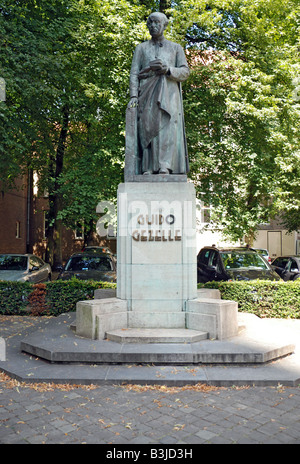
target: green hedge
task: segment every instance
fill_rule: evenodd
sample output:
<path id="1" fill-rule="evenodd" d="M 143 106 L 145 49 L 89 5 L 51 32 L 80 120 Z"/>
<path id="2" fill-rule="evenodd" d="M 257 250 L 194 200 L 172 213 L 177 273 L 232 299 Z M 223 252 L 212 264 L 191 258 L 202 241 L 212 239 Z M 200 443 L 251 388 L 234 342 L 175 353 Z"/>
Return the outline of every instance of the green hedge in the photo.
<path id="1" fill-rule="evenodd" d="M 26 315 L 30 314 L 37 315 L 55 315 L 76 310 L 76 302 L 83 300 L 93 299 L 95 290 L 101 288 L 115 288 L 116 284 L 112 283 L 88 281 L 83 281 L 75 279 L 64 281 L 59 280 L 40 284 L 31 284 L 27 282 L 10 282 L 0 281 L 0 314 L 7 315 Z"/>
<path id="2" fill-rule="evenodd" d="M 21 314 L 25 312 L 28 305 L 28 298 L 32 290 L 32 285 L 27 282 L 12 282 L 0 281 L 0 314 Z"/>
<path id="3" fill-rule="evenodd" d="M 67 281 L 55 281 L 42 284 L 31 284 L 27 282 L 10 282 L 0 281 L 0 314 L 7 315 L 55 315 L 76 310 L 76 302 L 83 300 L 93 299 L 95 289 L 103 288 L 115 288 L 117 284 L 104 282 L 84 281 L 74 279 Z M 239 311 L 248 312 L 255 314 L 260 317 L 279 318 L 289 318 L 300 319 L 300 279 L 294 282 L 249 281 L 217 282 L 211 282 L 198 287 L 215 288 L 220 290 L 222 299 L 233 300 L 238 302 Z"/>
<path id="4" fill-rule="evenodd" d="M 259 281 L 261 280 L 252 281 L 210 282 L 198 287 L 213 288 L 219 289 L 221 294 L 222 299 L 237 301 L 238 305 L 239 311 L 252 313 L 260 317 L 275 318 L 287 318 L 300 319 L 300 278 L 299 280 L 286 282 L 282 281 Z"/>

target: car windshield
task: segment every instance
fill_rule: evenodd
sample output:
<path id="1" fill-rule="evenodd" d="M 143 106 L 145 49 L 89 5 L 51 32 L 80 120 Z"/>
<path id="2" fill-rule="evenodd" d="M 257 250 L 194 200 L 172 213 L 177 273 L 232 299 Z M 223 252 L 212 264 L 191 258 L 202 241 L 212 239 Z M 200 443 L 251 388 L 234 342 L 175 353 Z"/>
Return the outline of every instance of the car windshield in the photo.
<path id="1" fill-rule="evenodd" d="M 16 256 L 4 255 L 0 255 L 0 270 L 19 271 L 25 271 L 27 268 L 27 257 L 25 256 Z"/>
<path id="2" fill-rule="evenodd" d="M 264 270 L 269 269 L 267 264 L 261 257 L 261 256 L 256 253 L 238 252 L 233 251 L 231 252 L 222 252 L 221 255 L 224 265 L 225 269 L 238 269 L 243 268 L 258 269 L 262 269 Z"/>
<path id="3" fill-rule="evenodd" d="M 91 255 L 92 256 L 79 256 L 70 258 L 66 266 L 65 271 L 89 271 L 93 270 L 100 271 L 112 271 L 111 263 L 109 259 L 105 257 L 99 257 Z"/>

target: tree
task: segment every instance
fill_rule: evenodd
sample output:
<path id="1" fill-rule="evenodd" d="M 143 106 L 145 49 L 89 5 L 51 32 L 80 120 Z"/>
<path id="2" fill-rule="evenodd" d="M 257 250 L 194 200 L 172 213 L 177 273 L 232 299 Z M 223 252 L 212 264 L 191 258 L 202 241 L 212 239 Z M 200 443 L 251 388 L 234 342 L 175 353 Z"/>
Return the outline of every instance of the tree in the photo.
<path id="1" fill-rule="evenodd" d="M 245 236 L 250 244 L 253 240 L 258 224 L 266 221 L 284 207 L 289 192 L 293 195 L 289 184 L 299 168 L 291 161 L 297 159 L 296 148 L 299 144 L 299 107 L 292 97 L 295 90 L 294 80 L 299 72 L 299 6 L 296 1 L 259 1 L 239 0 L 202 2 L 197 0 L 183 3 L 173 16 L 179 19 L 179 33 L 185 23 L 187 51 L 192 70 L 191 77 L 184 87 L 187 136 L 191 163 L 191 176 L 196 186 L 199 198 L 213 207 L 215 224 L 222 227 L 225 234 L 234 240 L 241 239 Z M 286 190 L 281 188 L 284 183 Z"/>
<path id="2" fill-rule="evenodd" d="M 49 190 L 49 209 L 48 252 L 51 263 L 53 261 L 55 234 L 55 220 L 59 206 L 59 195 L 57 191 L 57 180 L 62 170 L 69 126 L 71 109 L 73 102 L 69 90 L 72 85 L 70 75 L 71 30 L 74 25 L 70 1 L 58 1 L 40 2 L 27 0 L 22 2 L 4 1 L 1 8 L 1 40 L 5 52 L 1 57 L 1 75 L 6 79 L 7 99 L 4 106 L 3 117 L 7 130 L 1 149 L 1 160 L 7 160 L 6 172 L 12 171 L 11 178 L 29 169 L 39 172 L 41 183 Z M 7 161 L 8 154 L 12 155 Z"/>
<path id="3" fill-rule="evenodd" d="M 127 1 L 121 2 L 104 2 L 86 5 L 84 9 L 79 5 L 79 9 L 81 21 L 80 27 L 75 34 L 78 50 L 76 58 L 81 67 L 84 62 L 84 73 L 81 77 L 84 97 L 88 102 L 83 104 L 77 126 L 72 128 L 72 149 L 69 153 L 66 169 L 60 179 L 60 190 L 63 197 L 63 207 L 58 215 L 66 226 L 72 227 L 79 218 L 85 225 L 85 230 L 88 236 L 94 229 L 97 218 L 96 207 L 99 201 L 113 200 L 116 196 L 117 188 L 123 177 L 124 157 L 125 113 L 129 97 L 128 87 L 130 66 L 133 51 L 136 44 L 144 38 L 146 27 L 140 25 L 141 8 L 130 5 Z"/>
<path id="4" fill-rule="evenodd" d="M 148 37 L 145 20 L 151 11 L 164 11 L 171 21 L 166 36 L 185 47 L 192 71 L 190 79 L 183 85 L 187 137 L 191 168 L 190 176 L 196 186 L 198 197 L 214 209 L 216 225 L 222 225 L 224 232 L 237 239 L 247 235 L 252 240 L 258 224 L 283 209 L 288 210 L 285 219 L 295 218 L 289 227 L 298 225 L 299 191 L 295 177 L 299 172 L 299 103 L 295 83 L 299 75 L 299 6 L 295 0 L 191 0 L 174 2 L 159 0 L 38 0 L 3 0 L 0 9 L 0 39 L 3 52 L 0 57 L 0 75 L 6 82 L 6 102 L 0 102 L 0 180 L 9 187 L 16 176 L 29 169 L 38 171 L 41 189 L 47 189 L 49 194 L 49 216 L 48 257 L 52 264 L 60 261 L 59 230 L 62 223 L 73 228 L 78 220 L 83 221 L 88 232 L 95 227 L 97 202 L 114 198 L 118 184 L 121 180 L 124 160 L 125 109 L 129 98 L 128 88 L 130 65 L 135 45 Z"/>
<path id="5" fill-rule="evenodd" d="M 3 180 L 7 180 L 10 173 L 12 177 L 29 168 L 38 172 L 40 188 L 48 190 L 49 199 L 47 260 L 53 265 L 61 261 L 60 242 L 60 225 L 63 220 L 68 227 L 74 226 L 75 214 L 81 214 L 76 220 L 84 221 L 87 226 L 91 223 L 99 199 L 115 194 L 116 185 L 112 181 L 120 178 L 124 139 L 123 121 L 127 102 L 125 86 L 129 72 L 128 50 L 143 38 L 143 28 L 137 32 L 138 20 L 142 7 L 132 5 L 125 1 L 96 1 L 55 0 L 47 1 L 26 0 L 21 2 L 4 1 L 1 11 L 1 39 L 5 52 L 1 59 L 1 75 L 6 79 L 8 99 L 3 106 L 3 120 L 9 130 L 6 135 L 4 128 L 4 141 L 1 147 L 1 164 L 7 169 Z M 10 151 L 14 155 L 7 161 L 7 155 Z M 99 161 L 95 170 L 95 160 Z"/>

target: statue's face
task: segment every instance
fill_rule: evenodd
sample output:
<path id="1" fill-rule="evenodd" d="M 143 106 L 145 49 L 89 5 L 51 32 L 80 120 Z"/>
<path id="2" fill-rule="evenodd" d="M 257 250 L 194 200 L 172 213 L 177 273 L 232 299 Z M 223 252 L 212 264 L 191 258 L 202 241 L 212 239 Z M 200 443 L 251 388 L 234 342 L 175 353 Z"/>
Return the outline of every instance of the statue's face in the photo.
<path id="1" fill-rule="evenodd" d="M 165 27 L 165 22 L 163 18 L 158 15 L 152 15 L 148 18 L 147 23 L 148 28 L 150 33 L 153 38 L 158 37 L 162 35 L 164 31 Z"/>

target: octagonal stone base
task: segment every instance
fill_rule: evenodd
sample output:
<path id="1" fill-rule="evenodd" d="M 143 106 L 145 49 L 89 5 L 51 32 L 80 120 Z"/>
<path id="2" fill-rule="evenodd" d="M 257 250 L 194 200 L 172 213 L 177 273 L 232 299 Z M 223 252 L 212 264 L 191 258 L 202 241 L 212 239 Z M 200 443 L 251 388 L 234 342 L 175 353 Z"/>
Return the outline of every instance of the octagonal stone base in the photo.
<path id="1" fill-rule="evenodd" d="M 279 329 L 275 330 L 272 320 L 262 320 L 251 314 L 238 314 L 239 325 L 245 327 L 237 336 L 223 340 L 212 340 L 206 339 L 198 341 L 179 341 L 171 343 L 162 342 L 144 343 L 142 339 L 137 340 L 133 343 L 125 343 L 123 339 L 118 342 L 110 340 L 93 340 L 78 336 L 65 321 L 73 315 L 62 315 L 47 322 L 45 330 L 38 331 L 24 338 L 21 343 L 22 351 L 54 363 L 86 363 L 90 365 L 103 364 L 147 364 L 168 365 L 172 364 L 181 365 L 224 365 L 228 366 L 249 365 L 263 365 L 293 353 L 296 347 L 288 335 Z M 72 328 L 76 327 L 76 320 Z"/>

